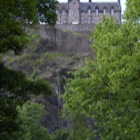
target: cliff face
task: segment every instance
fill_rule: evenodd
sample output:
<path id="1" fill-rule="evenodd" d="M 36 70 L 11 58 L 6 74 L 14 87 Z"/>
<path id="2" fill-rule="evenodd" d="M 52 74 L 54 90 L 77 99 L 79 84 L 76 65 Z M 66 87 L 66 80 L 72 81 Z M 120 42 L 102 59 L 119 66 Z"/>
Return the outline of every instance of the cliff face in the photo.
<path id="1" fill-rule="evenodd" d="M 49 130 L 51 132 L 55 131 L 57 128 L 61 128 L 62 126 L 67 125 L 67 122 L 64 122 L 61 117 L 61 111 L 63 104 L 62 99 L 61 101 L 60 96 L 63 92 L 64 94 L 65 77 L 67 78 L 71 76 L 66 72 L 75 70 L 83 66 L 84 64 L 84 59 L 87 57 L 93 57 L 93 55 L 88 43 L 86 45 L 86 41 L 89 42 L 88 38 L 83 39 L 85 35 L 78 34 L 72 36 L 73 33 L 68 33 L 61 31 L 60 32 L 56 29 L 47 29 L 43 30 L 42 28 L 38 31 L 32 31 L 30 34 L 31 40 L 27 48 L 28 49 L 23 50 L 23 51 L 22 55 L 18 56 L 16 56 L 10 52 L 6 55 L 4 56 L 3 60 L 7 66 L 11 68 L 12 69 L 24 71 L 27 75 L 29 77 L 33 79 L 41 78 L 45 79 L 49 81 L 52 87 L 53 91 L 53 95 L 51 96 L 36 97 L 35 100 L 44 104 L 45 104 L 48 114 L 43 122 L 43 123 Z M 84 40 L 85 42 L 84 46 L 83 44 Z"/>
<path id="2" fill-rule="evenodd" d="M 46 26 L 42 26 L 42 29 L 41 27 L 38 33 L 46 39 L 50 40 L 50 41 L 55 43 L 55 46 L 59 51 L 64 52 L 71 54 L 80 54 L 78 53 L 82 54 L 89 53 L 91 52 L 91 48 L 89 47 L 91 44 L 90 38 L 92 31 L 92 30 L 88 32 L 77 32 L 65 30 L 62 30 L 58 28 L 51 28 Z"/>

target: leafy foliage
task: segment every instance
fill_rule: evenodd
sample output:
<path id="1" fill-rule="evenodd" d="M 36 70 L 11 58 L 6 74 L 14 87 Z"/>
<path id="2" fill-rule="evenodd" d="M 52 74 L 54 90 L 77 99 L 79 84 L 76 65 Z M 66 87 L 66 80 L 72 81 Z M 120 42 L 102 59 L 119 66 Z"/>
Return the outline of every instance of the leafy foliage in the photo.
<path id="1" fill-rule="evenodd" d="M 30 79 L 26 79 L 25 74 L 20 71 L 16 71 L 8 69 L 9 68 L 4 67 L 4 66 L 1 62 L 0 67 L 0 89 L 3 91 L 7 91 L 14 94 L 14 96 L 24 96 L 25 93 L 25 97 L 26 96 L 30 94 L 51 94 L 51 88 L 49 86 L 48 82 L 44 80 L 31 81 Z"/>
<path id="2" fill-rule="evenodd" d="M 70 131 L 66 128 L 62 128 L 57 130 L 56 131 L 52 136 L 51 134 L 51 140 L 70 140 Z"/>
<path id="3" fill-rule="evenodd" d="M 57 19 L 56 13 L 55 11 L 56 5 L 58 2 L 54 0 L 15 0 L 9 1 L 1 0 L 0 3 L 0 54 L 5 53 L 9 50 L 13 50 L 15 54 L 20 54 L 22 50 L 27 44 L 29 40 L 27 33 L 29 28 L 34 27 L 38 25 L 39 21 L 44 22 L 52 26 L 54 25 Z M 50 88 L 45 80 L 41 80 L 33 81 L 30 80 L 25 78 L 25 74 L 8 69 L 1 63 L 0 64 L 0 113 L 0 139 L 11 139 L 10 136 L 11 133 L 18 128 L 18 126 L 16 122 L 17 116 L 16 106 L 22 103 L 32 94 L 50 94 L 51 92 Z"/>
<path id="4" fill-rule="evenodd" d="M 0 96 L 0 121 L 1 119 L 0 124 L 0 139 L 3 140 L 8 139 L 6 140 L 10 139 L 10 134 L 14 131 L 18 129 L 18 125 L 15 120 L 17 119 L 18 112 L 17 114 L 16 107 L 17 103 L 14 99 L 10 98 L 11 99 L 4 97 L 3 98 L 1 94 Z"/>
<path id="5" fill-rule="evenodd" d="M 80 110 L 76 111 L 78 110 L 74 110 L 69 114 L 68 118 L 70 122 L 70 127 L 69 131 L 70 135 L 70 140 L 93 140 L 97 139 L 97 135 L 98 135 L 97 129 L 95 129 L 94 122 L 94 120 L 88 116 L 88 115 L 84 113 Z"/>
<path id="6" fill-rule="evenodd" d="M 49 139 L 49 135 L 46 128 L 41 125 L 41 122 L 44 118 L 47 113 L 46 112 L 45 107 L 41 104 L 40 104 L 33 102 L 26 102 L 22 107 L 18 106 L 17 108 L 18 114 L 18 123 L 20 124 L 19 127 L 18 131 L 13 135 L 12 139 L 16 140 L 36 140 L 40 139 L 45 140 L 45 139 L 47 140 Z"/>
<path id="7" fill-rule="evenodd" d="M 92 61 L 90 60 L 86 62 L 86 66 L 78 71 L 74 75 L 74 79 L 72 79 L 68 82 L 64 98 L 66 102 L 65 106 L 71 113 L 71 114 L 75 111 L 79 111 L 86 114 L 95 119 L 95 125 L 99 128 L 100 132 L 100 136 L 102 140 L 128 139 L 134 139 L 138 140 L 140 136 L 139 132 L 140 130 L 140 117 L 140 79 L 139 80 L 140 72 L 140 66 L 139 68 L 140 60 L 140 50 L 139 35 L 140 27 L 138 23 L 134 21 L 126 21 L 126 23 L 120 26 L 113 18 L 107 19 L 103 18 L 103 23 L 96 26 L 93 36 L 94 40 L 94 44 L 91 46 L 96 54 L 96 58 Z"/>
<path id="8" fill-rule="evenodd" d="M 140 22 L 140 8 L 139 4 L 140 6 L 140 1 L 138 0 L 127 0 L 126 7 L 127 5 L 126 13 L 125 11 L 125 16 L 127 20 L 130 19 L 128 20 L 136 21 Z"/>
<path id="9" fill-rule="evenodd" d="M 57 7 L 58 1 L 54 0 L 37 0 L 39 1 L 37 6 L 39 13 L 39 21 L 42 22 L 49 23 L 50 26 L 54 26 L 57 20 L 57 16 L 56 11 L 55 11 Z"/>
<path id="10" fill-rule="evenodd" d="M 20 104 L 21 104 L 28 99 L 29 99 L 30 95 L 35 94 L 42 94 L 47 95 L 51 94 L 51 89 L 49 86 L 48 82 L 47 82 L 44 80 L 30 81 L 32 80 L 26 79 L 25 74 L 24 74 L 21 72 L 17 72 L 13 70 L 7 69 L 1 62 L 0 67 L 0 108 L 0 113 L 1 111 L 0 118 L 0 133 L 1 139 L 8 139 L 10 133 L 18 128 L 18 125 L 16 121 L 15 120 L 17 119 L 17 115 L 16 106 Z"/>
<path id="11" fill-rule="evenodd" d="M 30 1 L 26 0 L 15 0 L 9 1 L 1 0 L 0 5 L 0 49 L 0 53 L 4 53 L 8 51 L 8 50 L 12 50 L 17 54 L 19 54 L 21 51 L 26 45 L 28 41 L 27 33 L 26 32 L 28 27 L 33 27 L 39 23 L 39 21 L 47 23 L 52 26 L 55 25 L 55 24 L 57 20 L 57 15 L 55 11 L 56 7 L 56 6 L 58 2 L 54 0 L 34 0 Z"/>

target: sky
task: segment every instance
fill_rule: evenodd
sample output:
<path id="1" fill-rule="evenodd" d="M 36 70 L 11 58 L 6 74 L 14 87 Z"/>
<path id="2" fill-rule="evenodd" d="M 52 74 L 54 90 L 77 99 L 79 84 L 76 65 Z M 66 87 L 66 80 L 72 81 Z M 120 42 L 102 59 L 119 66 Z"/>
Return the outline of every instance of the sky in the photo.
<path id="1" fill-rule="evenodd" d="M 119 0 L 92 0 L 92 2 L 117 2 Z M 125 9 L 125 6 L 126 0 L 120 0 L 121 2 L 122 14 Z M 67 2 L 69 0 L 57 0 L 61 3 L 62 2 Z M 90 0 L 80 0 L 80 2 L 88 2 Z"/>

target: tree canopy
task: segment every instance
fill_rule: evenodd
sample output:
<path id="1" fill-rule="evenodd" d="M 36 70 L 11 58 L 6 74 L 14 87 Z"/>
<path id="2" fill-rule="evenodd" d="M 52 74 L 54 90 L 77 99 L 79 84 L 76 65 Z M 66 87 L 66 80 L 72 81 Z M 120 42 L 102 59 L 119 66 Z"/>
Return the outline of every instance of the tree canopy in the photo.
<path id="1" fill-rule="evenodd" d="M 140 41 L 139 43 L 140 35 L 140 29 L 139 22 L 135 19 L 138 19 L 140 14 L 137 10 L 138 6 L 137 5 L 133 5 L 134 15 L 128 10 L 132 8 L 129 4 L 134 4 L 137 1 L 135 0 L 128 1 L 128 7 L 126 12 L 129 16 L 125 23 L 121 25 L 111 17 L 110 19 L 104 18 L 103 23 L 96 26 L 93 34 L 93 38 L 94 42 L 92 46 L 93 51 L 96 53 L 96 57 L 92 60 L 87 60 L 85 67 L 74 73 L 74 79 L 72 79 L 67 83 L 66 92 L 64 95 L 64 99 L 66 103 L 65 108 L 69 110 L 71 114 L 78 112 L 84 113 L 95 120 L 95 125 L 99 128 L 97 132 L 102 140 L 133 139 L 138 140 L 140 137 L 140 98 L 140 48 Z"/>
<path id="2" fill-rule="evenodd" d="M 55 0 L 31 0 L 33 1 L 25 0 L 15 0 L 9 1 L 1 0 L 0 3 L 0 53 L 4 53 L 8 51 L 8 50 L 12 50 L 17 54 L 19 54 L 21 51 L 26 45 L 28 41 L 27 35 L 27 31 L 26 31 L 28 27 L 32 27 L 35 25 L 39 24 L 39 22 L 44 22 L 50 25 L 51 26 L 55 25 L 55 24 L 57 20 L 57 15 L 55 11 L 57 3 L 59 3 Z"/>
<path id="3" fill-rule="evenodd" d="M 55 0 L 11 0 L 9 1 L 5 0 L 1 0 L 0 3 L 0 54 L 3 54 L 10 50 L 14 51 L 15 54 L 20 54 L 23 48 L 24 49 L 25 48 L 29 40 L 27 33 L 28 33 L 29 28 L 32 28 L 39 24 L 39 22 L 44 22 L 51 26 L 55 25 L 55 24 L 57 20 L 57 15 L 55 11 L 57 3 L 59 3 Z M 0 58 L 0 115 L 0 139 L 4 140 L 7 139 L 11 139 L 10 136 L 12 132 L 18 129 L 19 125 L 17 122 L 17 119 L 18 113 L 16 109 L 16 106 L 21 104 L 28 99 L 30 95 L 35 94 L 44 94 L 46 95 L 51 94 L 51 90 L 47 81 L 43 80 L 32 81 L 32 80 L 26 78 L 25 74 L 21 72 L 15 71 L 8 68 L 4 66 Z"/>
<path id="4" fill-rule="evenodd" d="M 22 107 L 20 106 L 17 107 L 18 115 L 18 119 L 17 119 L 20 125 L 18 131 L 13 134 L 12 140 L 36 140 L 40 139 L 45 140 L 50 140 L 49 135 L 47 130 L 48 129 L 43 126 L 42 126 L 41 122 L 42 122 L 44 118 L 47 113 L 46 112 L 45 106 L 42 104 L 37 103 L 27 101 L 29 102 L 24 103 Z"/>
<path id="5" fill-rule="evenodd" d="M 125 12 L 125 18 L 128 20 L 136 21 L 140 22 L 140 8 L 139 4 L 140 6 L 140 1 L 138 0 L 127 0 L 126 6 L 127 8 Z"/>

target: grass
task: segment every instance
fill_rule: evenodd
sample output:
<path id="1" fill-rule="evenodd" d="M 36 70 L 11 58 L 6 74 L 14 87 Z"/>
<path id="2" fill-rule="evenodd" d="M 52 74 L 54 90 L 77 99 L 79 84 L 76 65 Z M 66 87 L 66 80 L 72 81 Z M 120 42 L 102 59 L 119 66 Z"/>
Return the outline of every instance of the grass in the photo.
<path id="1" fill-rule="evenodd" d="M 64 56 L 64 53 L 58 52 L 44 52 L 42 55 L 43 58 L 46 59 L 53 60 L 57 60 Z"/>

